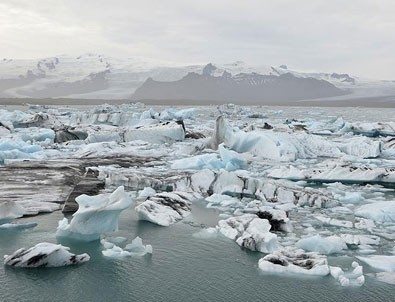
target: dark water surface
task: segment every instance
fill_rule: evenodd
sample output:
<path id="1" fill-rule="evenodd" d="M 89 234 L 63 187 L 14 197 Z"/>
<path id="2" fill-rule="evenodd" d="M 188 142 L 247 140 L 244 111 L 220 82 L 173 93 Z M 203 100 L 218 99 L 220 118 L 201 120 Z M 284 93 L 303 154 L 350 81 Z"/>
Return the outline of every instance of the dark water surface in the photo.
<path id="1" fill-rule="evenodd" d="M 258 270 L 257 263 L 262 254 L 250 252 L 240 248 L 233 242 L 224 238 L 206 239 L 195 238 L 192 235 L 200 230 L 202 226 L 215 226 L 218 215 L 212 210 L 207 210 L 198 206 L 193 209 L 193 215 L 183 222 L 167 227 L 160 227 L 147 222 L 138 221 L 132 208 L 121 214 L 120 231 L 115 235 L 126 237 L 130 240 L 138 235 L 143 238 L 143 242 L 153 246 L 153 255 L 149 257 L 114 259 L 105 258 L 101 253 L 102 248 L 99 242 L 85 243 L 62 241 L 61 243 L 71 247 L 71 251 L 75 253 L 87 252 L 91 257 L 91 261 L 79 266 L 57 268 L 21 269 L 0 266 L 0 302 L 49 301 L 219 301 L 395 301 L 395 286 L 385 284 L 368 277 L 364 286 L 360 288 L 341 288 L 331 277 L 303 278 L 264 274 Z M 0 231 L 0 255 L 8 254 L 22 247 L 30 247 L 42 241 L 56 242 L 55 233 L 57 222 L 64 216 L 58 212 L 51 214 L 24 219 L 26 221 L 34 221 L 40 223 L 35 229 L 21 232 Z"/>

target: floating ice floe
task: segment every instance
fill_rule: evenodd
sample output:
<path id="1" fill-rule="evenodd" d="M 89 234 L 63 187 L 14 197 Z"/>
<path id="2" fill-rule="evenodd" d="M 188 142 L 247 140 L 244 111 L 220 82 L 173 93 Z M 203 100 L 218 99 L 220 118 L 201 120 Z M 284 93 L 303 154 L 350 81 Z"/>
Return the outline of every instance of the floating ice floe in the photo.
<path id="1" fill-rule="evenodd" d="M 39 267 L 56 267 L 72 265 L 78 264 L 86 262 L 90 260 L 90 256 L 85 253 L 80 255 L 76 255 L 69 252 L 69 248 L 58 244 L 48 243 L 44 242 L 38 244 L 30 249 L 26 249 L 22 248 L 14 252 L 13 254 L 4 256 L 4 264 L 9 266 L 20 267 L 32 268 Z"/>
<path id="2" fill-rule="evenodd" d="M 247 168 L 247 161 L 241 155 L 234 151 L 226 149 L 222 143 L 219 147 L 219 159 L 217 154 L 204 154 L 195 156 L 191 158 L 186 158 L 174 161 L 171 167 L 173 169 L 181 169 L 185 170 L 192 169 L 210 169 L 215 170 L 224 169 L 228 171 L 232 171 Z"/>
<path id="3" fill-rule="evenodd" d="M 267 219 L 263 219 L 254 214 L 246 214 L 236 217 L 232 217 L 225 220 L 220 220 L 217 227 L 218 231 L 226 237 L 236 242 L 239 246 L 244 247 L 253 251 L 257 251 L 265 253 L 269 253 L 277 250 L 280 246 L 276 234 L 270 232 L 272 227 L 270 223 Z"/>
<path id="4" fill-rule="evenodd" d="M 334 236 L 323 237 L 319 235 L 314 236 L 300 239 L 296 244 L 296 247 L 300 248 L 306 251 L 329 255 L 330 254 L 340 253 L 348 248 L 344 240 L 340 237 L 334 235 Z"/>
<path id="5" fill-rule="evenodd" d="M 383 201 L 381 202 L 375 202 L 368 204 L 360 206 L 355 212 L 355 215 L 374 220 L 374 221 L 383 222 L 395 222 L 395 201 Z"/>
<path id="6" fill-rule="evenodd" d="M 78 211 L 73 214 L 73 217 L 70 222 L 65 218 L 59 222 L 56 235 L 59 237 L 67 237 L 79 240 L 88 241 L 98 240 L 103 232 L 118 231 L 118 221 L 120 213 L 132 205 L 132 201 L 129 195 L 125 192 L 122 186 L 116 189 L 112 194 L 102 194 L 95 196 L 80 195 L 76 198 L 76 202 L 80 205 Z"/>
<path id="7" fill-rule="evenodd" d="M 383 255 L 373 255 L 369 256 L 356 256 L 356 258 L 372 267 L 377 270 L 381 271 L 390 272 L 395 272 L 395 256 Z"/>
<path id="8" fill-rule="evenodd" d="M 354 261 L 351 266 L 352 266 L 352 271 L 348 272 L 345 272 L 339 267 L 330 266 L 330 273 L 333 278 L 334 278 L 339 282 L 341 286 L 362 286 L 365 282 L 365 278 L 363 274 L 363 267 L 358 264 L 358 263 Z"/>
<path id="9" fill-rule="evenodd" d="M 168 226 L 182 219 L 187 216 L 191 214 L 191 200 L 195 199 L 194 195 L 184 192 L 175 191 L 177 192 L 168 192 L 158 193 L 150 197 L 145 201 L 136 207 L 135 209 L 138 214 L 140 220 L 146 220 L 159 225 L 164 226 Z"/>
<path id="10" fill-rule="evenodd" d="M 3 223 L 5 224 L 0 224 L 0 230 L 23 230 L 33 228 L 37 226 L 39 224 L 35 223 Z"/>
<path id="11" fill-rule="evenodd" d="M 103 255 L 107 257 L 117 258 L 130 256 L 134 256 L 141 257 L 147 254 L 152 254 L 153 250 L 151 245 L 143 245 L 142 239 L 138 235 L 132 242 L 128 244 L 123 248 L 118 245 L 110 238 L 102 239 L 101 243 L 105 249 L 102 252 Z"/>
<path id="12" fill-rule="evenodd" d="M 291 248 L 285 248 L 268 255 L 267 255 L 259 260 L 258 265 L 261 270 L 267 272 L 274 273 L 299 274 L 317 276 L 327 276 L 330 272 L 326 257 L 314 252 L 304 252 L 303 250 Z"/>
<path id="13" fill-rule="evenodd" d="M 8 223 L 17 218 L 19 218 L 26 214 L 26 209 L 21 206 L 13 201 L 7 201 L 5 202 L 1 202 L 0 205 L 0 225 Z"/>
<path id="14" fill-rule="evenodd" d="M 395 272 L 378 272 L 380 273 L 376 273 L 375 276 L 378 281 L 383 282 L 389 284 L 395 285 Z"/>

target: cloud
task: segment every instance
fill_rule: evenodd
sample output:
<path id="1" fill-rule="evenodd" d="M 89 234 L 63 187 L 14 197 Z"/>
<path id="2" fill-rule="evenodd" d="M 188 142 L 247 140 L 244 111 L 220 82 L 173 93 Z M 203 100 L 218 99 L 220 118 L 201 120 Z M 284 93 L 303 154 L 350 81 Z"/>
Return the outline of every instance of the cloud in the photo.
<path id="1" fill-rule="evenodd" d="M 170 0 L 166 1 L 156 0 L 137 1 L 133 0 L 42 0 L 38 1 L 18 0 L 3 0 L 0 5 L 0 56 L 28 58 L 66 54 L 76 55 L 87 52 L 97 52 L 112 56 L 130 57 L 143 56 L 159 59 L 186 62 L 220 62 L 242 60 L 254 64 L 271 65 L 286 64 L 298 69 L 336 71 L 383 78 L 395 78 L 395 70 L 389 67 L 395 65 L 395 20 L 393 16 L 395 4 L 392 0 L 361 0 L 357 2 L 334 0 L 297 1 L 291 0 L 268 1 L 264 0 L 202 0 L 198 1 Z"/>

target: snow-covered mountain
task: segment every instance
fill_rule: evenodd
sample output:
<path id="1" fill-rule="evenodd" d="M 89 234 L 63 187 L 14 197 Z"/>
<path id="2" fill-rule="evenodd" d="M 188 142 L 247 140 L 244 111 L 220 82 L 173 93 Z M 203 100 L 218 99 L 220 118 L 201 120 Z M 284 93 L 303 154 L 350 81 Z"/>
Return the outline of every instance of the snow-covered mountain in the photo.
<path id="1" fill-rule="evenodd" d="M 86 54 L 76 57 L 63 55 L 55 57 L 33 60 L 20 60 L 4 59 L 0 60 L 0 97 L 30 97 L 35 98 L 58 97 L 96 99 L 130 99 L 137 89 L 149 78 L 158 81 L 178 81 L 191 72 L 214 77 L 222 77 L 229 74 L 236 79 L 244 77 L 254 81 L 255 74 L 266 76 L 279 76 L 289 73 L 297 78 L 312 78 L 329 82 L 338 88 L 347 90 L 350 96 L 356 97 L 390 95 L 395 95 L 395 81 L 376 81 L 366 80 L 345 74 L 331 73 L 307 73 L 290 70 L 284 64 L 278 67 L 264 66 L 252 66 L 240 61 L 228 64 L 195 64 L 189 65 L 143 59 L 119 59 L 96 54 Z"/>

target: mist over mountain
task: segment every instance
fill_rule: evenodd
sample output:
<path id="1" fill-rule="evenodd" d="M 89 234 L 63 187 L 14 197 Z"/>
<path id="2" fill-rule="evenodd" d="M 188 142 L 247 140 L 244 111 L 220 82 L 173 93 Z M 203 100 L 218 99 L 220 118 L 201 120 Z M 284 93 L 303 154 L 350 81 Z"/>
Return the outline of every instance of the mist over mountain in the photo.
<path id="1" fill-rule="evenodd" d="M 174 99 L 232 101 L 291 100 L 312 99 L 334 97 L 359 97 L 395 95 L 395 83 L 391 81 L 368 80 L 342 73 L 303 72 L 292 70 L 285 65 L 275 66 L 252 66 L 240 61 L 227 64 L 210 63 L 206 64 L 183 64 L 135 58 L 125 59 L 115 58 L 97 54 L 86 54 L 76 57 L 65 55 L 42 59 L 22 60 L 4 59 L 0 61 L 0 98 L 57 98 L 112 99 L 140 100 L 147 99 Z"/>

